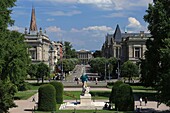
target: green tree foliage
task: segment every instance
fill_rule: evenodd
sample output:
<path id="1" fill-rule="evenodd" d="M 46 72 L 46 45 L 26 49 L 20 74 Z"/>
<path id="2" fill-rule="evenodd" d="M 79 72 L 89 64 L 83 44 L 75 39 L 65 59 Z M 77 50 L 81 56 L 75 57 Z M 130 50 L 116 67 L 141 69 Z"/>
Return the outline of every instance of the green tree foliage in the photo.
<path id="1" fill-rule="evenodd" d="M 91 65 L 91 70 L 92 72 L 96 72 L 100 74 L 104 75 L 105 71 L 105 66 L 107 62 L 106 58 L 102 57 L 98 57 L 96 58 L 92 58 L 89 62 L 90 67 Z"/>
<path id="2" fill-rule="evenodd" d="M 147 14 L 144 16 L 144 20 L 149 23 L 148 28 L 149 29 L 152 36 L 151 37 L 147 42 L 146 44 L 147 48 L 147 50 L 145 54 L 146 59 L 141 61 L 142 82 L 145 83 L 146 86 L 151 86 L 157 89 L 159 93 L 158 95 L 160 103 L 161 102 L 163 102 L 169 105 L 170 98 L 169 97 L 169 93 L 167 89 L 169 89 L 169 86 L 164 84 L 167 84 L 169 81 L 169 68 L 170 62 L 168 62 L 169 52 L 170 47 L 169 45 L 170 33 L 169 28 L 170 30 L 170 1 L 168 0 L 153 0 L 154 3 L 149 5 L 148 9 L 146 11 Z M 165 91 L 166 88 L 167 94 Z"/>
<path id="3" fill-rule="evenodd" d="M 116 108 L 114 109 L 121 111 L 134 111 L 134 99 L 132 91 L 132 87 L 131 89 L 130 85 L 126 84 L 122 83 L 124 84 L 119 85 L 118 89 L 116 91 L 115 106 Z"/>
<path id="4" fill-rule="evenodd" d="M 41 111 L 56 111 L 56 91 L 53 85 L 49 84 L 47 84 L 40 86 L 40 88 L 38 90 L 38 94 L 39 94 L 38 98 L 39 96 L 38 106 L 38 110 Z"/>
<path id="5" fill-rule="evenodd" d="M 149 5 L 148 9 L 146 10 L 147 14 L 144 16 L 144 20 L 149 23 L 148 28 L 149 29 L 152 36 L 151 39 L 148 40 L 146 44 L 147 48 L 147 50 L 145 54 L 146 58 L 146 60 L 141 63 L 146 63 L 147 68 L 141 68 L 143 72 L 142 75 L 143 79 L 142 80 L 146 85 L 147 86 L 153 86 L 155 87 L 156 83 L 158 86 L 161 79 L 162 74 L 160 72 L 160 65 L 159 67 L 161 61 L 159 49 L 164 48 L 164 46 L 163 40 L 167 39 L 165 38 L 170 38 L 170 31 L 169 33 L 170 26 L 169 22 L 170 18 L 170 10 L 169 5 L 170 7 L 170 1 L 168 0 L 154 0 L 154 3 Z M 146 77 L 147 79 L 147 80 L 145 79 Z"/>
<path id="6" fill-rule="evenodd" d="M 102 55 L 101 50 L 96 50 L 93 54 L 94 59 L 95 58 L 100 57 L 102 57 Z"/>
<path id="7" fill-rule="evenodd" d="M 139 75 L 139 70 L 137 65 L 130 61 L 128 61 L 124 63 L 121 67 L 121 76 L 124 77 L 128 77 L 129 83 L 131 79 L 132 81 L 132 77 L 138 77 Z"/>
<path id="8" fill-rule="evenodd" d="M 8 80 L 8 79 L 13 82 L 11 83 L 18 84 L 25 79 L 25 78 L 27 74 L 27 68 L 30 63 L 30 59 L 28 54 L 27 52 L 27 48 L 28 46 L 24 43 L 24 39 L 23 35 L 15 31 L 7 31 L 3 33 L 1 31 L 0 34 L 1 38 L 0 39 L 0 59 L 0 79 L 3 80 Z"/>
<path id="9" fill-rule="evenodd" d="M 62 83 L 60 82 L 50 82 L 50 84 L 51 84 L 55 87 L 56 91 L 56 101 L 58 104 L 62 104 L 63 102 L 63 89 L 64 87 Z"/>
<path id="10" fill-rule="evenodd" d="M 62 67 L 63 65 L 63 72 L 67 74 L 70 70 L 71 72 L 79 62 L 80 61 L 76 58 L 72 58 L 68 59 L 63 59 L 58 62 L 57 63 L 58 66 Z"/>
<path id="11" fill-rule="evenodd" d="M 162 75 L 161 79 L 163 79 L 160 82 L 160 84 L 157 89 L 158 89 L 159 95 L 159 101 L 164 103 L 169 106 L 170 106 L 170 83 L 169 85 L 170 81 L 170 68 L 166 68 L 169 67 L 170 67 L 170 63 L 168 62 L 170 58 L 170 39 L 165 39 L 163 42 L 165 46 L 165 47 L 160 49 L 160 53 L 161 59 L 160 68 L 161 68 L 160 72 Z"/>
<path id="12" fill-rule="evenodd" d="M 31 64 L 30 66 L 29 64 L 28 70 L 29 71 L 27 71 L 31 78 L 36 77 L 38 66 L 37 64 Z"/>
<path id="13" fill-rule="evenodd" d="M 108 66 L 109 64 L 108 69 L 108 73 L 109 71 L 112 77 L 116 77 L 117 64 L 118 60 L 114 57 L 110 57 L 108 60 Z"/>
<path id="14" fill-rule="evenodd" d="M 10 109 L 8 108 L 15 107 L 16 106 L 13 101 L 13 97 L 16 92 L 17 92 L 17 88 L 13 83 L 9 82 L 5 82 L 1 80 L 0 81 L 0 113 L 5 113 L 3 112 L 8 113 L 6 112 Z"/>
<path id="15" fill-rule="evenodd" d="M 64 44 L 64 57 L 67 58 L 77 58 L 76 51 L 75 49 L 72 49 L 72 46 L 70 42 L 65 41 Z"/>
<path id="16" fill-rule="evenodd" d="M 109 102 L 114 103 L 115 103 L 116 98 L 116 94 L 118 87 L 122 84 L 124 83 L 121 81 L 116 81 L 113 86 L 112 89 L 109 99 Z"/>
<path id="17" fill-rule="evenodd" d="M 13 98 L 14 94 L 17 90 L 16 86 L 19 87 L 21 82 L 22 84 L 27 74 L 27 68 L 30 62 L 29 56 L 27 52 L 27 46 L 25 42 L 24 44 L 24 35 L 21 34 L 15 31 L 11 31 L 7 30 L 7 27 L 14 24 L 14 20 L 12 20 L 10 15 L 12 11 L 11 7 L 15 6 L 15 1 L 17 0 L 0 0 L 0 111 L 1 113 L 6 112 L 7 112 L 9 108 L 14 107 L 14 105 Z"/>
<path id="18" fill-rule="evenodd" d="M 42 84 L 44 81 L 44 77 L 49 77 L 50 75 L 50 68 L 48 67 L 49 66 L 42 62 L 38 64 L 37 69 L 36 77 L 37 79 L 41 78 L 42 80 Z"/>
<path id="19" fill-rule="evenodd" d="M 8 25 L 13 25 L 14 24 L 14 20 L 12 20 L 10 15 L 12 12 L 11 8 L 15 6 L 15 4 L 16 0 L 0 0 L 0 32 L 3 31 L 5 31 L 7 29 Z"/>

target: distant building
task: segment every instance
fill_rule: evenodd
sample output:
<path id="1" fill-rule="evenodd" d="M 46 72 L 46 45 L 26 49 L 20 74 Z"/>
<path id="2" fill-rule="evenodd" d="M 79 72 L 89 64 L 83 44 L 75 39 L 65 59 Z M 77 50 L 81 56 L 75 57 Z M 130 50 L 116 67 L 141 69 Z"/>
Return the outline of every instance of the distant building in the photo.
<path id="1" fill-rule="evenodd" d="M 29 46 L 28 51 L 30 55 L 33 64 L 34 63 L 38 63 L 43 62 L 49 66 L 52 72 L 53 71 L 54 71 L 55 64 L 56 64 L 58 60 L 62 58 L 62 44 L 60 43 L 50 41 L 49 37 L 46 34 L 46 32 L 42 32 L 42 28 L 38 29 L 40 30 L 38 31 L 36 23 L 35 9 L 33 7 L 32 10 L 31 19 L 29 31 L 28 33 L 27 28 L 25 28 L 25 41 L 30 47 Z"/>
<path id="2" fill-rule="evenodd" d="M 102 50 L 102 56 L 107 58 L 114 57 L 115 57 L 121 60 L 121 62 L 124 62 L 129 60 L 133 62 L 137 62 L 139 59 L 140 58 L 145 58 L 144 53 L 146 50 L 146 44 L 145 46 L 146 41 L 151 35 L 148 33 L 144 33 L 144 31 L 142 31 L 139 33 L 130 33 L 124 32 L 126 33 L 121 33 L 119 26 L 118 24 L 117 26 L 114 34 L 108 34 L 107 33 L 106 38 L 101 50 Z"/>
<path id="3" fill-rule="evenodd" d="M 80 58 L 81 64 L 88 64 L 89 60 L 93 57 L 92 52 L 87 50 L 78 50 L 80 51 L 76 51 L 76 53 L 79 60 Z"/>

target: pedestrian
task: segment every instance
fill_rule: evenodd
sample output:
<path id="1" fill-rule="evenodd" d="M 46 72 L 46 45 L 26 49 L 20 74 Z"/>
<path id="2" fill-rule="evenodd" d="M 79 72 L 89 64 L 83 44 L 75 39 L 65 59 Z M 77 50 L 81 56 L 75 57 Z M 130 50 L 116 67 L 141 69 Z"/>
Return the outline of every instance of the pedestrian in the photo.
<path id="1" fill-rule="evenodd" d="M 145 107 L 146 105 L 148 100 L 146 96 L 144 100 L 145 102 Z"/>
<path id="2" fill-rule="evenodd" d="M 32 101 L 33 102 L 35 102 L 35 96 L 33 96 Z"/>
<path id="3" fill-rule="evenodd" d="M 98 83 L 98 78 L 96 78 L 96 86 Z"/>
<path id="4" fill-rule="evenodd" d="M 142 98 L 141 96 L 139 102 L 140 100 L 140 107 L 142 104 Z"/>

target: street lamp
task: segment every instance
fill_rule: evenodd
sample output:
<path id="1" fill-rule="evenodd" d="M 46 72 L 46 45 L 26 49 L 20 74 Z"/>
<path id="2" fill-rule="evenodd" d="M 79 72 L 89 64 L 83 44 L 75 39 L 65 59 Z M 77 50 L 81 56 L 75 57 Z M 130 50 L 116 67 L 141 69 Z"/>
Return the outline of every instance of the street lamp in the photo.
<path id="1" fill-rule="evenodd" d="M 117 68 L 118 80 L 120 80 L 120 59 L 118 59 L 118 68 Z"/>
<path id="2" fill-rule="evenodd" d="M 105 63 L 105 78 L 104 78 L 106 82 L 106 61 Z"/>
<path id="3" fill-rule="evenodd" d="M 110 81 L 110 62 L 108 65 L 109 77 L 109 83 Z"/>

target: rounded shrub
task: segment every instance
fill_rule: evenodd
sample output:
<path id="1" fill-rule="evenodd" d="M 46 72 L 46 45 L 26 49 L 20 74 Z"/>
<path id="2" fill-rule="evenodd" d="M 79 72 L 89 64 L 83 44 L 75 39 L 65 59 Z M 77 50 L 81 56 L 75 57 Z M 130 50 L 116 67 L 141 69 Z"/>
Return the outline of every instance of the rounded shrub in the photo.
<path id="1" fill-rule="evenodd" d="M 116 99 L 115 95 L 116 97 L 116 91 L 121 84 L 123 84 L 123 82 L 121 81 L 116 81 L 113 86 L 112 89 L 109 99 L 110 104 L 111 103 L 115 103 L 115 97 Z"/>
<path id="2" fill-rule="evenodd" d="M 56 100 L 55 102 L 56 96 L 56 91 L 53 85 L 49 84 L 47 84 L 40 86 L 40 88 L 38 90 L 39 95 L 38 108 L 39 111 L 56 111 Z"/>
<path id="3" fill-rule="evenodd" d="M 130 86 L 131 85 L 125 84 L 121 84 L 118 88 L 116 92 L 115 105 L 115 109 L 121 111 L 134 111 L 134 99 L 132 89 Z"/>
<path id="4" fill-rule="evenodd" d="M 55 87 L 56 91 L 56 101 L 58 104 L 62 104 L 63 102 L 63 88 L 64 88 L 62 83 L 60 82 L 50 82 L 50 84 L 51 84 Z"/>

